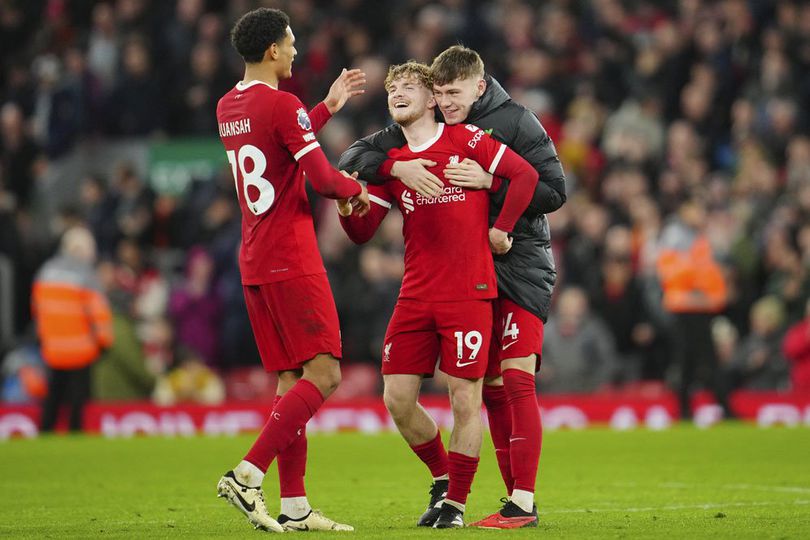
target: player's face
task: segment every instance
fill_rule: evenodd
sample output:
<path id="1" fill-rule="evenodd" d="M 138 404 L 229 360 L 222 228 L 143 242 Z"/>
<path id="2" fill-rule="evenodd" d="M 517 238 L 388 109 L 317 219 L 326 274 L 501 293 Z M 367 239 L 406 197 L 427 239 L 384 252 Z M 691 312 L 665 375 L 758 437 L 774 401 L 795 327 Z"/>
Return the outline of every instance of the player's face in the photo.
<path id="1" fill-rule="evenodd" d="M 280 42 L 275 44 L 277 48 L 277 60 L 280 68 L 279 71 L 279 78 L 285 79 L 292 77 L 292 64 L 297 53 L 297 51 L 294 45 L 295 41 L 294 35 L 289 25 L 286 30 L 286 35 Z"/>
<path id="2" fill-rule="evenodd" d="M 426 115 L 433 115 L 433 108 L 435 104 L 431 91 L 413 77 L 402 77 L 392 81 L 387 87 L 389 112 L 394 121 L 403 126 L 407 126 Z"/>
<path id="3" fill-rule="evenodd" d="M 486 82 L 479 77 L 474 76 L 464 79 L 458 79 L 443 85 L 433 85 L 433 95 L 447 125 L 454 125 L 465 121 L 474 102 L 478 100 L 486 88 Z"/>

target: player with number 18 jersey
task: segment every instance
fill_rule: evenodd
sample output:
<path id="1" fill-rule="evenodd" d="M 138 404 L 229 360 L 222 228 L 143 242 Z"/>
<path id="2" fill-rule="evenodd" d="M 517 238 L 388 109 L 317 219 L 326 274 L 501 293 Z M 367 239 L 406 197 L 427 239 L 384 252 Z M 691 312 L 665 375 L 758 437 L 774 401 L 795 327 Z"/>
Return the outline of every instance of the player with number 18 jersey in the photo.
<path id="1" fill-rule="evenodd" d="M 318 247 L 304 181 L 304 171 L 316 191 L 327 197 L 342 198 L 358 195 L 362 188 L 355 180 L 345 177 L 330 168 L 314 135 L 331 116 L 322 102 L 309 113 L 296 96 L 255 80 L 248 83 L 239 83 L 220 100 L 217 109 L 219 132 L 233 172 L 242 218 L 242 238 L 239 260 L 248 311 L 264 366 L 269 371 L 295 369 L 319 353 L 329 353 L 337 358 L 342 357 L 337 313 Z"/>
<path id="2" fill-rule="evenodd" d="M 340 110 L 349 98 L 364 92 L 365 74 L 359 69 L 343 70 L 329 89 L 325 99 L 309 113 L 294 95 L 278 90 L 279 81 L 291 78 L 296 53 L 295 38 L 287 13 L 262 6 L 243 15 L 230 30 L 231 43 L 245 62 L 244 78 L 217 103 L 218 130 L 232 170 L 242 217 L 242 236 L 239 260 L 247 311 L 265 370 L 279 373 L 272 409 L 260 433 L 243 459 L 217 482 L 217 494 L 242 513 L 255 528 L 273 532 L 300 530 L 321 531 L 353 531 L 352 527 L 329 518 L 309 506 L 304 479 L 308 452 L 306 424 L 339 385 L 341 348 L 337 311 L 318 249 L 304 182 L 306 177 L 316 191 L 327 198 L 350 198 L 361 214 L 369 209 L 367 189 L 346 173 L 340 173 L 330 166 L 314 135 L 332 114 Z M 280 514 L 276 520 L 269 513 L 262 488 L 267 470 L 277 460 L 279 475 Z"/>

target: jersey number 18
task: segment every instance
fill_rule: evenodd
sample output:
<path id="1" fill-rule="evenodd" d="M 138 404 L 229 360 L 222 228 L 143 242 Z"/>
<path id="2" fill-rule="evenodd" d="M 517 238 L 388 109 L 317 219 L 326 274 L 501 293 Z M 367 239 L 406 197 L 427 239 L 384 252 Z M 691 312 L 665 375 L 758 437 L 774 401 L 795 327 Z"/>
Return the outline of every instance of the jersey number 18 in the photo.
<path id="1" fill-rule="evenodd" d="M 257 216 L 269 210 L 275 201 L 275 190 L 270 181 L 263 177 L 266 171 L 267 165 L 266 158 L 259 148 L 249 144 L 240 147 L 238 151 L 230 150 L 226 152 L 234 176 L 237 193 L 239 192 L 238 172 L 242 175 L 243 193 L 247 207 Z M 250 185 L 258 191 L 258 197 L 255 201 L 250 199 L 249 190 Z M 253 166 L 250 172 L 246 170 L 245 165 L 248 158 L 252 161 Z"/>

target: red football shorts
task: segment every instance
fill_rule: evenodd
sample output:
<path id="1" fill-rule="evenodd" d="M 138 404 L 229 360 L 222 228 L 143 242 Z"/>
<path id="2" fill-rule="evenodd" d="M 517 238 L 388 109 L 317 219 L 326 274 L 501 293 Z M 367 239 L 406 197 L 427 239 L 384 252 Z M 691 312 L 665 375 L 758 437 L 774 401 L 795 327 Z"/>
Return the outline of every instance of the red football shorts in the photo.
<path id="1" fill-rule="evenodd" d="M 489 363 L 486 373 L 487 378 L 501 376 L 501 361 L 505 359 L 527 357 L 532 354 L 538 355 L 535 370 L 539 369 L 542 352 L 544 323 L 539 317 L 508 299 L 500 297 L 494 302 L 493 319 L 494 325 L 489 356 Z"/>
<path id="2" fill-rule="evenodd" d="M 342 356 L 339 321 L 331 289 L 326 274 L 316 274 L 268 284 L 243 286 L 249 318 L 264 367 L 269 372 L 297 369 L 318 354 L 327 353 L 337 358 Z"/>
<path id="3" fill-rule="evenodd" d="M 484 376 L 487 366 L 487 355 L 489 350 L 492 327 L 492 300 L 478 300 L 454 302 L 424 302 L 399 298 L 388 327 L 383 347 L 382 373 L 386 375 L 393 374 L 416 374 L 433 377 L 438 358 L 440 370 L 451 376 L 470 379 L 478 379 Z"/>

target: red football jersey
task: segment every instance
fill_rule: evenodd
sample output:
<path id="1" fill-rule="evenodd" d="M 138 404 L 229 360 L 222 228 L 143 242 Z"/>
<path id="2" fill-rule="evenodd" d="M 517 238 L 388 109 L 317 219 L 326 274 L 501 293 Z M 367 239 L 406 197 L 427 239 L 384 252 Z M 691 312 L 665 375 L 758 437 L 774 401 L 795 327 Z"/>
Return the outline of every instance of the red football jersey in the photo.
<path id="1" fill-rule="evenodd" d="M 507 147 L 473 125 L 459 124 L 452 127 L 439 122 L 436 136 L 418 147 L 408 145 L 390 150 L 388 154 L 391 159 L 402 161 L 422 158 L 433 161 L 438 165 L 428 169 L 445 183 L 444 192 L 436 198 L 426 198 L 410 189 L 398 180 L 394 179 L 380 186 L 368 185 L 372 206 L 369 214 L 362 219 L 352 215 L 340 220 L 349 235 L 355 241 L 362 242 L 371 237 L 393 203 L 397 204 L 404 217 L 403 232 L 405 243 L 405 270 L 399 297 L 428 301 L 453 301 L 496 298 L 497 294 L 495 271 L 488 236 L 489 193 L 485 190 L 466 190 L 451 184 L 443 177 L 443 170 L 448 163 L 460 162 L 465 158 L 473 159 L 491 173 L 495 173 Z"/>
<path id="2" fill-rule="evenodd" d="M 239 259 L 243 285 L 252 285 L 275 282 L 325 272 L 317 245 L 309 202 L 306 195 L 304 177 L 298 160 L 318 146 L 307 111 L 297 97 L 259 81 L 239 84 L 219 100 L 217 108 L 219 133 L 232 168 L 242 215 L 242 240 Z"/>

